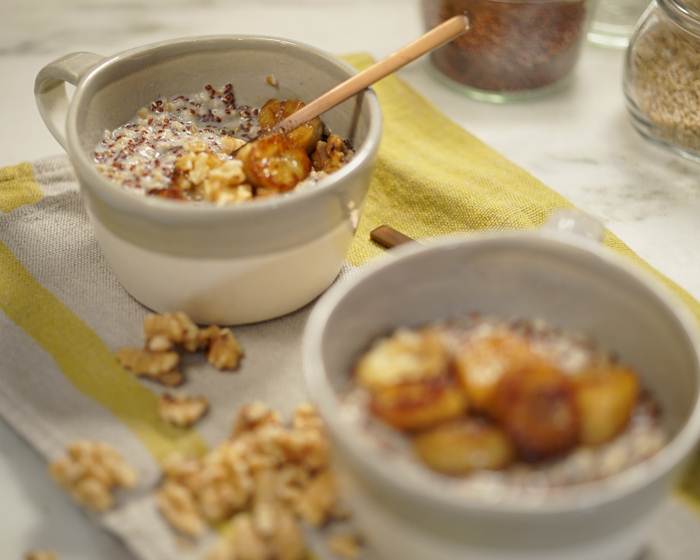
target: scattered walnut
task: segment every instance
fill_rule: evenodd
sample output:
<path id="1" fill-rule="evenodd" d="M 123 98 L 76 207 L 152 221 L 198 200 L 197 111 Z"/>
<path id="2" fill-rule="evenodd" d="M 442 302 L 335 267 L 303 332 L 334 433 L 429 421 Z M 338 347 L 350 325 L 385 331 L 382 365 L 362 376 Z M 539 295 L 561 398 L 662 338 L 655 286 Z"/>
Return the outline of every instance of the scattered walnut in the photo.
<path id="1" fill-rule="evenodd" d="M 181 312 L 160 314 L 148 314 L 144 319 L 144 332 L 146 349 L 153 351 L 164 351 L 172 349 L 175 345 L 182 345 L 187 351 L 194 351 L 198 349 L 198 337 L 199 329 L 185 313 Z"/>
<path id="2" fill-rule="evenodd" d="M 334 554 L 343 558 L 352 560 L 358 557 L 361 549 L 361 542 L 357 535 L 349 533 L 339 533 L 331 536 L 327 539 L 328 549 Z"/>
<path id="3" fill-rule="evenodd" d="M 260 401 L 256 401 L 243 406 L 239 411 L 234 422 L 234 427 L 232 437 L 236 437 L 244 432 L 253 431 L 264 424 L 281 425 L 281 420 L 279 414 Z"/>
<path id="4" fill-rule="evenodd" d="M 207 359 L 215 367 L 220 370 L 234 369 L 238 367 L 241 358 L 243 354 L 242 348 L 234 336 L 230 329 L 221 329 L 218 334 L 211 339 Z"/>
<path id="5" fill-rule="evenodd" d="M 175 369 L 179 362 L 179 355 L 175 352 L 170 351 L 162 352 L 156 352 L 135 348 L 122 348 L 117 353 L 117 358 L 121 365 L 136 375 L 146 377 L 167 386 L 176 386 L 182 384 L 184 380 L 183 376 Z"/>
<path id="6" fill-rule="evenodd" d="M 298 560 L 304 557 L 305 549 L 299 519 L 321 526 L 340 511 L 335 485 L 329 469 L 328 444 L 320 419 L 312 407 L 305 405 L 298 407 L 289 426 L 283 424 L 278 414 L 262 403 L 256 402 L 243 407 L 237 415 L 231 437 L 201 458 L 173 457 L 163 467 L 164 480 L 158 499 L 163 515 L 179 532 L 186 532 L 193 519 L 212 524 L 232 520 L 232 533 L 224 537 L 210 553 L 209 560 L 235 560 L 276 558 L 280 560 Z M 163 493 L 168 485 L 174 485 L 180 495 L 178 512 L 187 511 L 185 521 L 167 508 L 163 509 Z"/>
<path id="7" fill-rule="evenodd" d="M 293 428 L 301 430 L 307 429 L 316 430 L 323 430 L 323 422 L 317 411 L 312 405 L 306 403 L 298 406 L 294 413 L 292 423 Z"/>
<path id="8" fill-rule="evenodd" d="M 75 501 L 89 509 L 99 512 L 105 511 L 113 506 L 114 500 L 113 491 L 118 488 L 132 488 L 136 485 L 137 477 L 135 470 L 126 463 L 119 453 L 110 446 L 101 442 L 79 441 L 67 446 L 67 456 L 58 459 L 50 464 L 49 471 L 53 479 L 68 491 Z"/>
<path id="9" fill-rule="evenodd" d="M 277 79 L 273 74 L 270 74 L 266 76 L 265 80 L 267 84 L 273 87 L 277 88 L 279 85 L 279 83 Z"/>
<path id="10" fill-rule="evenodd" d="M 46 550 L 34 550 L 26 553 L 23 560 L 58 560 L 58 556 L 52 551 Z"/>
<path id="11" fill-rule="evenodd" d="M 185 535 L 192 537 L 197 537 L 203 534 L 206 528 L 205 522 L 198 510 L 194 497 L 189 489 L 185 486 L 168 480 L 158 491 L 156 497 L 157 506 L 160 512 L 174 529 Z"/>
<path id="12" fill-rule="evenodd" d="M 159 397 L 158 404 L 158 415 L 166 422 L 177 427 L 186 428 L 192 426 L 208 411 L 209 405 L 208 399 L 203 396 L 193 396 L 181 394 L 176 394 L 164 393 Z"/>
<path id="13" fill-rule="evenodd" d="M 315 527 L 319 527 L 328 521 L 333 512 L 337 495 L 335 483 L 333 476 L 329 471 L 324 471 L 313 479 L 308 485 L 304 494 L 296 505 L 296 512 L 302 519 L 310 525 Z"/>
<path id="14" fill-rule="evenodd" d="M 248 560 L 265 560 L 269 557 L 267 544 L 260 535 L 256 532 L 250 515 L 244 513 L 236 516 L 233 520 L 231 540 L 235 543 L 235 550 L 236 558 Z"/>

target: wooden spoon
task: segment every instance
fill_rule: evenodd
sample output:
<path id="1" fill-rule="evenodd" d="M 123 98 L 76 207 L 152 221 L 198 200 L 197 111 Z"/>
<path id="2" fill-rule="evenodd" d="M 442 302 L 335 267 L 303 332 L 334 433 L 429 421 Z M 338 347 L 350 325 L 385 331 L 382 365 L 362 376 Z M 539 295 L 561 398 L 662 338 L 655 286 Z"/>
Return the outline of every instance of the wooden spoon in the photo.
<path id="1" fill-rule="evenodd" d="M 273 132 L 288 132 L 313 119 L 353 96 L 423 55 L 447 43 L 461 35 L 469 29 L 469 20 L 466 15 L 459 15 L 453 17 L 432 29 L 418 39 L 336 86 L 282 121 L 274 127 Z"/>
<path id="2" fill-rule="evenodd" d="M 416 40 L 333 88 L 277 124 L 270 132 L 288 132 L 313 119 L 367 88 L 376 82 L 399 69 L 423 55 L 451 41 L 469 29 L 469 21 L 466 14 L 452 17 L 434 28 Z M 236 148 L 233 154 L 237 153 L 254 139 Z"/>

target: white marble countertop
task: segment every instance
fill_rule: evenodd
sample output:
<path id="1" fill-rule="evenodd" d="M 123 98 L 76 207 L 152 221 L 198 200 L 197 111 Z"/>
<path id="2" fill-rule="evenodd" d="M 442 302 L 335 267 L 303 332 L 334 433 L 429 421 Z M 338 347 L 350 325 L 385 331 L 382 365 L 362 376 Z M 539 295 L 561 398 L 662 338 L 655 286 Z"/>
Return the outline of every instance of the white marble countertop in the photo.
<path id="1" fill-rule="evenodd" d="M 492 106 L 470 101 L 434 81 L 422 60 L 401 71 L 401 76 L 456 121 L 606 224 L 644 258 L 700 298 L 700 248 L 700 168 L 653 147 L 637 136 L 627 121 L 621 89 L 622 53 L 588 46 L 583 54 L 575 82 L 567 91 L 539 101 L 505 106 Z M 33 102 L 33 78 L 42 65 L 70 51 L 84 50 L 108 54 L 145 43 L 186 35 L 228 33 L 257 33 L 295 38 L 336 53 L 366 51 L 381 57 L 420 33 L 421 25 L 416 2 L 408 0 L 162 0 L 0 0 L 0 104 L 5 124 L 0 139 L 0 166 L 60 153 L 60 148 L 42 124 Z M 122 559 L 131 557 L 118 542 L 94 528 L 46 477 L 43 462 L 4 423 L 0 422 L 0 535 L 0 558 L 20 558 L 28 548 L 46 546 L 61 552 L 61 559 Z"/>

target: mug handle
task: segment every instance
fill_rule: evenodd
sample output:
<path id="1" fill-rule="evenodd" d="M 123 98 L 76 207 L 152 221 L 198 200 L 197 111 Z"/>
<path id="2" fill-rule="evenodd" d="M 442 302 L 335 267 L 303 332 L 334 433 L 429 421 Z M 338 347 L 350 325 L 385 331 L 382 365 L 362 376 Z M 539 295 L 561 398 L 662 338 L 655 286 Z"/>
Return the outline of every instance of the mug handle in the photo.
<path id="1" fill-rule="evenodd" d="M 69 103 L 65 86 L 66 82 L 75 86 L 88 70 L 105 58 L 94 53 L 84 52 L 74 52 L 66 55 L 48 64 L 41 69 L 36 78 L 34 88 L 35 99 L 41 116 L 46 126 L 57 141 L 66 149 L 65 126 Z"/>

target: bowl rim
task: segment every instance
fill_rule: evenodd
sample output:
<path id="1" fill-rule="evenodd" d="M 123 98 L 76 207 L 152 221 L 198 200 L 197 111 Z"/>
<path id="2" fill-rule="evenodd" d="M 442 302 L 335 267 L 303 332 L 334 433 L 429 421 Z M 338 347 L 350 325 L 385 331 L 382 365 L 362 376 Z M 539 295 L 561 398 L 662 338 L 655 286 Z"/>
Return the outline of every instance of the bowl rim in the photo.
<path id="1" fill-rule="evenodd" d="M 85 100 L 89 87 L 95 80 L 97 76 L 123 61 L 160 51 L 176 50 L 184 45 L 193 45 L 189 53 L 209 49 L 215 45 L 228 42 L 256 47 L 266 50 L 291 49 L 307 53 L 330 63 L 349 77 L 357 73 L 355 68 L 333 55 L 306 43 L 278 37 L 258 35 L 233 34 L 229 35 L 206 35 L 180 38 L 156 42 L 126 50 L 105 58 L 89 70 L 77 85 L 69 107 L 66 123 L 67 150 L 73 164 L 80 172 L 87 190 L 91 190 L 109 206 L 141 215 L 154 216 L 168 216 L 193 223 L 200 223 L 222 219 L 233 219 L 237 216 L 253 218 L 265 213 L 299 205 L 342 188 L 346 178 L 359 172 L 365 166 L 372 162 L 378 149 L 382 134 L 382 114 L 376 92 L 370 87 L 363 94 L 368 105 L 369 123 L 366 137 L 349 162 L 339 170 L 319 180 L 315 187 L 238 205 L 220 206 L 205 204 L 188 204 L 159 197 L 151 197 L 122 188 L 101 175 L 80 145 L 77 118 L 80 108 Z"/>
<path id="2" fill-rule="evenodd" d="M 337 446 L 345 449 L 363 474 L 406 497 L 421 502 L 429 507 L 446 509 L 451 514 L 520 514 L 547 516 L 600 508 L 639 492 L 664 478 L 685 460 L 696 446 L 700 435 L 700 331 L 697 322 L 685 305 L 647 272 L 601 245 L 576 235 L 538 230 L 534 231 L 483 232 L 443 236 L 395 248 L 391 253 L 341 281 L 324 294 L 312 311 L 305 328 L 302 347 L 304 378 L 310 398 L 318 408 Z M 698 389 L 689 416 L 676 435 L 654 456 L 605 479 L 605 485 L 592 482 L 586 492 L 567 493 L 530 500 L 521 498 L 494 501 L 457 495 L 447 492 L 435 492 L 427 477 L 411 478 L 410 483 L 397 476 L 388 464 L 377 459 L 368 446 L 355 432 L 355 428 L 337 412 L 342 403 L 328 381 L 321 354 L 326 323 L 335 308 L 351 291 L 399 261 L 437 251 L 449 251 L 485 242 L 518 244 L 528 246 L 532 243 L 548 246 L 582 251 L 602 262 L 604 266 L 615 268 L 641 287 L 669 311 L 684 333 L 695 363 L 695 372 Z"/>

